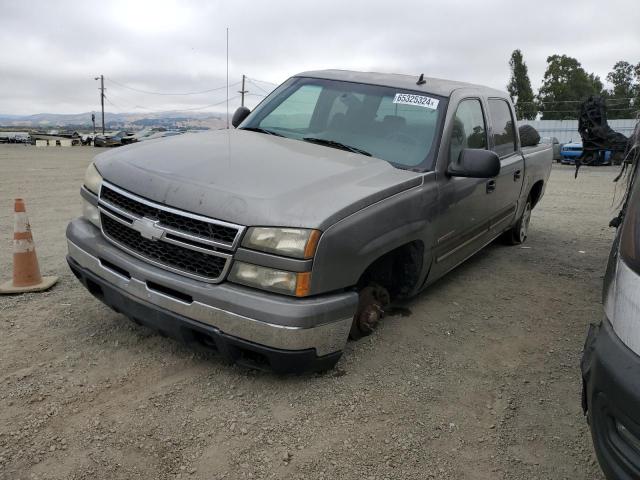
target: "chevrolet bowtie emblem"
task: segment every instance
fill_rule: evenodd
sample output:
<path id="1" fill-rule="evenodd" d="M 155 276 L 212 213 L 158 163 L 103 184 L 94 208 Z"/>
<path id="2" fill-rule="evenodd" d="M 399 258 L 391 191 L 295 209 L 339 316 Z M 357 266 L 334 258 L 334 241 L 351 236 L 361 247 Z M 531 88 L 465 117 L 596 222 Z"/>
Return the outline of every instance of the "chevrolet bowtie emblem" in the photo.
<path id="1" fill-rule="evenodd" d="M 164 234 L 164 230 L 158 227 L 157 228 L 158 221 L 149 219 L 145 217 L 143 218 L 134 220 L 132 224 L 132 228 L 140 233 L 142 237 L 150 240 L 155 241 L 160 240 Z"/>

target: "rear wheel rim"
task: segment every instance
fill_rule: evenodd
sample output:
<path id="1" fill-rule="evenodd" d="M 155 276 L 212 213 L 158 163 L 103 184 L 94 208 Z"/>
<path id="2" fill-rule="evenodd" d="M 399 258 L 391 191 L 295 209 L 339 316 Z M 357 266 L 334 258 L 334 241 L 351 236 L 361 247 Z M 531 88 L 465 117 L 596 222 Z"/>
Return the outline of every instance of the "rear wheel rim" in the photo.
<path id="1" fill-rule="evenodd" d="M 531 215 L 531 206 L 530 202 L 527 202 L 520 224 L 519 237 L 520 242 L 524 242 L 527 236 Z"/>

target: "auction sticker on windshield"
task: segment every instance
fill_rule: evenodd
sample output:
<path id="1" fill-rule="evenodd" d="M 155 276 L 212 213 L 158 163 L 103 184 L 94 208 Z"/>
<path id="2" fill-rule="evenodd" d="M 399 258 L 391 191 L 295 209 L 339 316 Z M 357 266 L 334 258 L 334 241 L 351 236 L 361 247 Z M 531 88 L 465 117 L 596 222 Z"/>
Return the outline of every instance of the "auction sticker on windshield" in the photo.
<path id="1" fill-rule="evenodd" d="M 431 109 L 437 109 L 439 100 L 427 96 L 410 94 L 401 93 L 397 93 L 394 98 L 393 103 L 398 104 L 412 105 L 419 106 Z"/>

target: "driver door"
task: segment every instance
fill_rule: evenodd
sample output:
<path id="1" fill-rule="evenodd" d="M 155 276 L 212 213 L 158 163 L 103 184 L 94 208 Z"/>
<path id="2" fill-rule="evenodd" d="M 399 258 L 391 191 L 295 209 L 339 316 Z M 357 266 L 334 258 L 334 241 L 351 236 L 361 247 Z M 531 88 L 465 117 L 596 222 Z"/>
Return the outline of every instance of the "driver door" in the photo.
<path id="1" fill-rule="evenodd" d="M 490 240 L 488 228 L 492 210 L 490 199 L 495 185 L 492 179 L 465 178 L 443 175 L 439 180 L 439 199 L 440 213 L 436 222 L 436 242 L 432 267 L 432 273 L 436 278 L 444 274 L 473 254 Z M 482 102 L 479 98 L 465 98 L 458 103 L 448 138 L 449 143 L 447 164 L 457 159 L 461 151 L 466 148 L 487 149 L 487 125 Z"/>

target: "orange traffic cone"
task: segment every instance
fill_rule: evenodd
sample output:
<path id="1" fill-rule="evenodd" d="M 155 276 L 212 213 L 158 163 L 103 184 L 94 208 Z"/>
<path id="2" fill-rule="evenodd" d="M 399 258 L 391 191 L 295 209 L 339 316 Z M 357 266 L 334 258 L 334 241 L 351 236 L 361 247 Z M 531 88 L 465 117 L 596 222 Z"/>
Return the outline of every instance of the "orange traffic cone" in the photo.
<path id="1" fill-rule="evenodd" d="M 30 226 L 28 220 L 23 199 L 15 199 L 15 204 L 14 208 L 15 214 L 14 239 L 13 246 L 13 279 L 0 285 L 0 294 L 11 294 L 31 292 L 38 292 L 46 290 L 50 288 L 57 282 L 58 278 L 54 276 L 46 277 L 41 276 L 39 268 Z"/>

